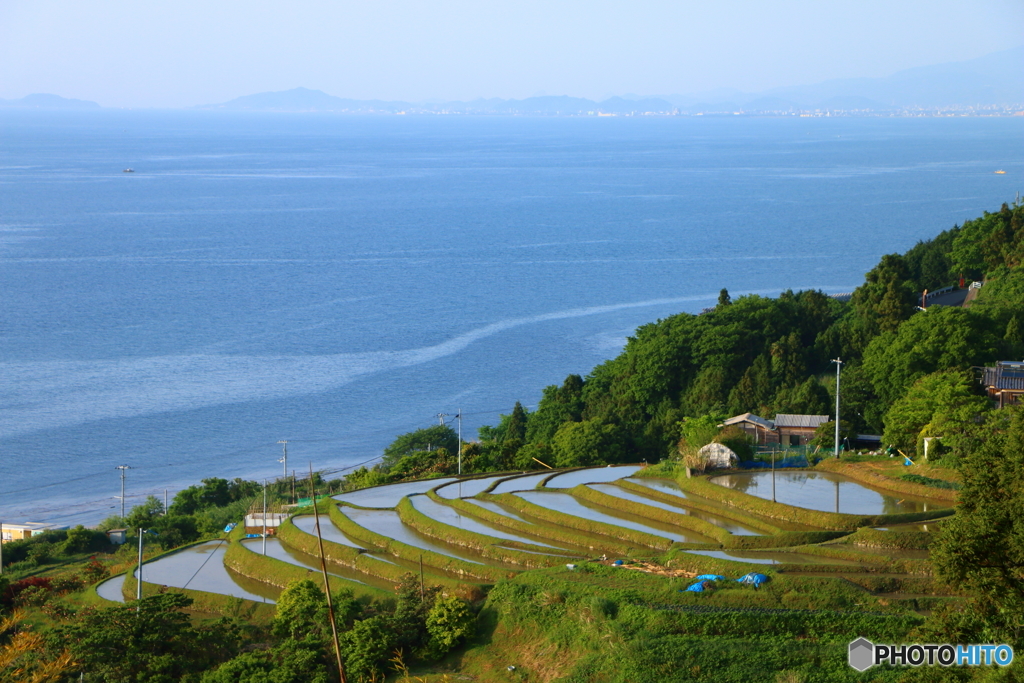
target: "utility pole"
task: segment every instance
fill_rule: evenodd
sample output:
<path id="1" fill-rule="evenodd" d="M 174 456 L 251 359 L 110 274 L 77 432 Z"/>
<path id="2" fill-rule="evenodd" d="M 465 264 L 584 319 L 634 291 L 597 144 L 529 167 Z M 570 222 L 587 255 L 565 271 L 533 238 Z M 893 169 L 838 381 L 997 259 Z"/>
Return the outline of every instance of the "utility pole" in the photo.
<path id="1" fill-rule="evenodd" d="M 263 555 L 266 556 L 267 526 L 267 495 L 266 480 L 264 480 L 263 495 L 263 538 L 262 543 Z"/>
<path id="2" fill-rule="evenodd" d="M 120 470 L 121 490 L 120 500 L 121 502 L 121 512 L 120 517 L 123 519 L 125 515 L 125 472 L 132 467 L 125 465 L 121 465 L 114 468 Z"/>
<path id="3" fill-rule="evenodd" d="M 332 629 L 333 640 L 341 683 L 347 683 L 346 677 L 341 655 L 339 642 L 328 575 L 326 567 L 319 521 L 318 508 L 316 504 L 312 465 L 310 461 L 310 467 L 309 477 L 311 496 L 313 503 L 319 553 L 325 591 L 327 599 L 329 616 Z"/>
<path id="4" fill-rule="evenodd" d="M 287 479 L 288 468 L 287 467 L 287 440 L 281 440 L 276 443 L 283 444 L 283 456 L 281 459 L 277 460 L 283 464 L 283 478 Z"/>
<path id="5" fill-rule="evenodd" d="M 2 576 L 3 570 L 3 557 L 2 553 L 3 549 L 3 525 L 0 521 L 0 576 Z"/>
<path id="6" fill-rule="evenodd" d="M 461 429 L 462 423 L 461 408 L 456 416 L 458 420 L 458 474 L 460 477 L 462 473 L 461 462 L 462 458 L 461 451 Z"/>
<path id="7" fill-rule="evenodd" d="M 139 539 L 138 544 L 138 569 L 136 599 L 137 599 L 137 612 L 141 611 L 138 603 L 142 598 L 142 571 L 143 549 L 143 536 L 144 530 L 139 527 L 138 532 Z"/>
<path id="8" fill-rule="evenodd" d="M 169 490 L 165 489 L 164 494 L 164 509 L 163 516 L 166 516 L 168 512 L 168 491 Z"/>
<path id="9" fill-rule="evenodd" d="M 843 362 L 838 358 L 831 361 L 836 364 L 836 393 L 835 416 L 835 430 L 834 453 L 835 458 L 839 458 L 840 450 L 840 373 Z"/>

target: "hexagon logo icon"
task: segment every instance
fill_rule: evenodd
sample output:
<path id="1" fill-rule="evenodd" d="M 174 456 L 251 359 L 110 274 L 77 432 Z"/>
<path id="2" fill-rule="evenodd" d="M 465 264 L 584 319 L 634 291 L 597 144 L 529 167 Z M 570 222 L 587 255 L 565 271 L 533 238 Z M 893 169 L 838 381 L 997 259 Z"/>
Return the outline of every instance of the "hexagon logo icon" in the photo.
<path id="1" fill-rule="evenodd" d="M 860 673 L 874 665 L 874 644 L 862 637 L 849 643 L 848 658 L 849 665 Z"/>

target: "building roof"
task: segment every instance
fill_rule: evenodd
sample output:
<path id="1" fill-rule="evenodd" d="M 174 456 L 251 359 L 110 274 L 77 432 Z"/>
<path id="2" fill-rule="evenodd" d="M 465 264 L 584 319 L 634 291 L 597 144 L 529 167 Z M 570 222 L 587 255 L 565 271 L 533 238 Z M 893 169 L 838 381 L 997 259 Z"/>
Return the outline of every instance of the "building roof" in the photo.
<path id="1" fill-rule="evenodd" d="M 1008 361 L 998 361 L 995 367 L 984 367 L 984 377 L 983 381 L 986 386 L 993 389 L 1008 390 L 1024 390 L 1024 362 Z"/>
<path id="2" fill-rule="evenodd" d="M 831 416 L 825 415 L 806 415 L 784 414 L 776 414 L 774 422 L 776 427 L 803 428 L 816 428 L 820 425 L 829 421 Z"/>
<path id="3" fill-rule="evenodd" d="M 748 412 L 725 420 L 722 424 L 726 426 L 736 425 L 744 422 L 748 422 L 767 430 L 772 430 L 776 427 L 771 421 L 760 417 Z"/>
<path id="4" fill-rule="evenodd" d="M 19 523 L 1 522 L 3 528 L 9 530 L 29 530 L 33 531 L 54 530 L 67 529 L 67 526 L 59 526 L 55 524 L 45 523 Z"/>

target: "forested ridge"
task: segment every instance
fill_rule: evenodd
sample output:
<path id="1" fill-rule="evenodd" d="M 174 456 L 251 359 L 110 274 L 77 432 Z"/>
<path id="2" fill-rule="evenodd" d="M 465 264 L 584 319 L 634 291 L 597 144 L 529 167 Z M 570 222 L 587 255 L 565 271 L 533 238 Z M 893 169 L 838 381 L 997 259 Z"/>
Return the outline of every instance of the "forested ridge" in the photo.
<path id="1" fill-rule="evenodd" d="M 1021 359 L 1024 349 L 1024 205 L 1016 203 L 951 228 L 901 254 L 884 255 L 846 302 L 817 291 L 786 291 L 776 298 L 751 295 L 731 299 L 724 289 L 715 308 L 698 315 L 682 313 L 639 327 L 618 356 L 597 366 L 587 376 L 569 375 L 562 384 L 546 387 L 535 411 L 527 412 L 519 403 L 497 426 L 481 428 L 479 442 L 463 445 L 464 472 L 540 468 L 538 461 L 560 466 L 660 460 L 675 455 L 687 421 L 707 416 L 722 417 L 749 412 L 771 419 L 776 413 L 833 414 L 836 369 L 831 359 L 842 359 L 842 428 L 849 433 L 884 434 L 886 441 L 914 451 L 922 428 L 949 420 L 948 411 L 963 405 L 985 408 L 973 369 L 998 360 Z M 361 485 L 414 475 L 449 472 L 454 465 L 455 434 L 440 426 L 402 437 L 387 450 L 382 466 L 350 477 L 350 484 Z M 966 307 L 937 305 L 919 310 L 923 291 L 985 283 Z M 940 408 L 922 412 L 921 401 Z M 427 442 L 444 448 L 426 451 Z"/>

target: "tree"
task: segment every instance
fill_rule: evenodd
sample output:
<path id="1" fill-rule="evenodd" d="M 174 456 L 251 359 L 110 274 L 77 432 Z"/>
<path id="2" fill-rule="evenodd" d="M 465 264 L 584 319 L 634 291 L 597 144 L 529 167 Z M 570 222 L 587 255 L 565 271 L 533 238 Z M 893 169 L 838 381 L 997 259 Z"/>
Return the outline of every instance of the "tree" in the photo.
<path id="1" fill-rule="evenodd" d="M 933 627 L 953 642 L 975 642 L 1008 643 L 1017 648 L 1024 646 L 1024 517 L 1019 513 L 1024 507 L 1024 408 L 1012 408 L 990 412 L 987 419 L 973 430 L 971 446 L 959 465 L 962 483 L 956 515 L 944 521 L 931 548 L 931 558 L 936 571 L 944 582 L 970 595 L 971 605 L 946 612 Z"/>
<path id="2" fill-rule="evenodd" d="M 942 437 L 944 446 L 959 451 L 957 439 L 991 408 L 991 402 L 985 397 L 978 394 L 967 373 L 960 370 L 949 370 L 924 376 L 915 382 L 903 397 L 894 403 L 885 416 L 884 442 L 894 444 L 904 452 L 923 455 L 923 449 L 919 450 L 919 435 L 927 426 L 932 436 Z"/>
<path id="3" fill-rule="evenodd" d="M 356 680 L 371 680 L 372 677 L 381 675 L 397 644 L 397 639 L 389 620 L 382 616 L 374 616 L 355 623 L 351 629 L 341 635 L 340 640 L 347 675 Z"/>
<path id="4" fill-rule="evenodd" d="M 193 626 L 189 617 L 181 610 L 191 605 L 192 599 L 177 593 L 167 593 L 144 598 L 131 604 L 96 610 L 83 610 L 76 621 L 53 630 L 46 637 L 51 653 L 69 648 L 75 661 L 95 679 L 118 683 L 134 681 L 166 681 L 179 680 L 190 674 L 197 674 L 230 657 L 237 651 L 239 638 L 237 630 L 225 621 L 206 626 Z"/>
<path id="5" fill-rule="evenodd" d="M 555 434 L 552 445 L 556 467 L 570 467 L 589 466 L 621 462 L 625 461 L 626 451 L 623 435 L 617 426 L 597 420 L 589 420 L 581 422 L 569 422 L 562 425 Z"/>
<path id="6" fill-rule="evenodd" d="M 312 638 L 325 643 L 329 628 L 328 610 L 325 592 L 310 579 L 291 581 L 281 594 L 278 600 L 274 619 L 271 626 L 272 633 L 276 636 L 301 640 Z"/>
<path id="7" fill-rule="evenodd" d="M 962 369 L 992 361 L 996 358 L 1000 344 L 999 336 L 994 333 L 990 319 L 969 309 L 955 307 L 935 306 L 924 312 L 919 312 L 893 332 L 884 332 L 873 340 L 865 351 L 863 361 L 863 370 L 870 380 L 885 410 L 903 395 L 915 381 L 930 373 L 952 369 Z"/>
<path id="8" fill-rule="evenodd" d="M 528 419 L 526 441 L 536 443 L 550 443 L 559 427 L 566 422 L 577 422 L 581 420 L 584 406 L 583 398 L 584 380 L 578 375 L 573 374 L 566 377 L 561 387 L 551 385 L 545 388 L 537 409 Z"/>
<path id="9" fill-rule="evenodd" d="M 398 436 L 384 451 L 384 455 L 381 461 L 382 469 L 387 470 L 396 464 L 400 459 L 413 453 L 433 451 L 443 448 L 449 453 L 456 453 L 458 445 L 458 434 L 447 425 L 435 425 L 430 427 L 417 430 Z"/>
<path id="10" fill-rule="evenodd" d="M 727 289 L 722 287 L 718 296 L 717 306 L 726 306 L 731 304 L 731 298 Z"/>

